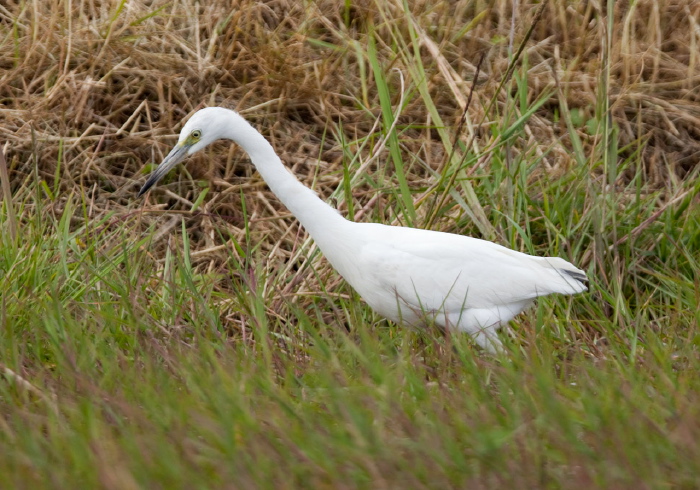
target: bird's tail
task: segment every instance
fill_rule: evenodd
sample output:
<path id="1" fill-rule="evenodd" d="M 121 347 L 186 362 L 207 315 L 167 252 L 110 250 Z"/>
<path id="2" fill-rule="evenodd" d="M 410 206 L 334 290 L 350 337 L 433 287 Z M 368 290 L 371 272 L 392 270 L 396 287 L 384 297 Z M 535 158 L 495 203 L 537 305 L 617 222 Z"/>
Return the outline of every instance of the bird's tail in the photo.
<path id="1" fill-rule="evenodd" d="M 557 282 L 561 289 L 558 292 L 566 294 L 573 294 L 582 292 L 588 290 L 586 283 L 589 281 L 585 272 L 577 268 L 567 261 L 558 257 L 547 257 L 543 259 L 546 261 L 547 266 L 551 268 L 553 273 L 556 274 L 559 280 Z"/>

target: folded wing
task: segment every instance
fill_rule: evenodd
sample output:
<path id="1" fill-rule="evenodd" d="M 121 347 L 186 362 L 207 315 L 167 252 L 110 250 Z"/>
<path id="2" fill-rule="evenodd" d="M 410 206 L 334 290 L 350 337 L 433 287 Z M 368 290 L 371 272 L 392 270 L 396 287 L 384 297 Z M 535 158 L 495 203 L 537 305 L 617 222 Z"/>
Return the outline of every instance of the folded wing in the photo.
<path id="1" fill-rule="evenodd" d="M 374 307 L 381 310 L 396 309 L 397 299 L 412 307 L 427 311 L 454 312 L 472 308 L 481 309 L 513 304 L 524 304 L 537 297 L 554 293 L 572 294 L 585 291 L 585 273 L 561 258 L 553 257 L 535 257 L 511 250 L 491 242 L 463 236 L 413 229 L 379 226 L 382 231 L 374 233 L 375 240 L 363 247 L 361 257 L 363 284 L 367 285 L 369 292 L 383 291 L 385 296 L 380 301 L 386 305 L 373 305 L 371 298 L 364 297 Z M 356 287 L 362 296 L 364 287 Z"/>

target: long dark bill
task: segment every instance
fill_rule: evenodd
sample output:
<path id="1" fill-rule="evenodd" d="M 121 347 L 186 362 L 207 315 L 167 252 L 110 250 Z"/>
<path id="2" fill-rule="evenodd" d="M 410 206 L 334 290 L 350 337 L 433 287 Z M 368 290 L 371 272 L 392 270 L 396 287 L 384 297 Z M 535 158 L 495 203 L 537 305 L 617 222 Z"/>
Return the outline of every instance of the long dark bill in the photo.
<path id="1" fill-rule="evenodd" d="M 145 193 L 153 186 L 174 167 L 186 157 L 189 146 L 184 144 L 177 144 L 170 152 L 156 169 L 152 173 L 139 192 L 138 197 L 142 196 Z"/>

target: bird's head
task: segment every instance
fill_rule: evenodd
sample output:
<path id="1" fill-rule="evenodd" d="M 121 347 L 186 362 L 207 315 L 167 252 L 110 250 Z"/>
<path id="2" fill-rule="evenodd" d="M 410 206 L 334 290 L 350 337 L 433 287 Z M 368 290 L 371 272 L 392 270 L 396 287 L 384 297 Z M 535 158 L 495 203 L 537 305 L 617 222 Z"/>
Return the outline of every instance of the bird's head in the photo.
<path id="1" fill-rule="evenodd" d="M 202 109 L 197 112 L 186 122 L 181 131 L 176 145 L 165 158 L 159 166 L 155 169 L 137 195 L 142 195 L 153 186 L 174 167 L 188 156 L 197 152 L 217 140 L 225 137 L 224 131 L 226 127 L 225 119 L 232 111 L 216 107 Z"/>

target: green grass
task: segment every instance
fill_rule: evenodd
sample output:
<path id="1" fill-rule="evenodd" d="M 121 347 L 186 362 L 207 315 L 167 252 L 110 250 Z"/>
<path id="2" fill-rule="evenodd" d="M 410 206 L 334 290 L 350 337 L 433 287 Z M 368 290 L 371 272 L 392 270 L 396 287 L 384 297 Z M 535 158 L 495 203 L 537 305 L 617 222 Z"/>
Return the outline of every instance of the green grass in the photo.
<path id="1" fill-rule="evenodd" d="M 682 113 L 662 114 L 623 99 L 656 94 L 642 83 L 617 86 L 615 34 L 634 25 L 599 16 L 587 33 L 607 24 L 606 48 L 589 60 L 591 39 L 581 34 L 582 50 L 561 41 L 562 54 L 542 72 L 540 49 L 563 13 L 553 1 L 537 26 L 523 21 L 516 40 L 534 35 L 522 52 L 506 47 L 507 33 L 487 22 L 510 5 L 500 1 L 461 24 L 441 1 L 423 10 L 378 2 L 368 11 L 349 1 L 336 19 L 337 4 L 288 4 L 277 20 L 250 7 L 231 12 L 228 4 L 212 2 L 213 16 L 114 1 L 101 14 L 97 39 L 83 11 L 64 26 L 65 6 L 57 2 L 43 24 L 35 4 L 19 4 L 12 24 L 0 24 L 4 67 L 19 70 L 0 90 L 0 104 L 14 107 L 0 133 L 14 144 L 4 147 L 9 171 L 0 171 L 3 194 L 0 235 L 0 488 L 695 488 L 700 486 L 700 181 L 698 168 L 662 166 L 681 137 L 669 130 L 665 139 L 648 128 L 672 120 L 692 144 Z M 235 99 L 300 177 L 352 219 L 415 226 L 487 238 L 531 254 L 561 256 L 588 271 L 591 291 L 574 297 L 547 297 L 514 320 L 504 355 L 492 356 L 473 346 L 467 336 L 404 328 L 378 317 L 338 277 L 237 151 L 219 144 L 174 174 L 145 201 L 135 197 L 143 165 L 161 159 L 183 114 L 203 102 Z M 463 107 L 471 88 L 465 45 L 491 47 L 470 106 Z M 60 68 L 45 68 L 44 23 L 67 54 Z M 67 95 L 82 109 L 72 116 L 48 105 L 84 77 L 106 84 L 80 85 Z M 582 81 L 597 83 L 595 93 L 581 91 Z M 698 105 L 687 92 L 683 103 L 694 110 Z M 461 13 L 476 7 L 457 2 Z"/>
<path id="2" fill-rule="evenodd" d="M 557 254 L 564 243 L 575 258 L 590 250 L 600 263 L 591 276 L 591 292 L 574 298 L 549 298 L 518 319 L 507 356 L 492 359 L 472 347 L 464 337 L 408 330 L 381 321 L 346 288 L 347 296 L 319 296 L 305 308 L 285 301 L 272 312 L 270 302 L 288 278 L 264 269 L 265 258 L 251 240 L 238 243 L 230 258 L 229 296 L 212 288 L 225 272 L 197 273 L 190 262 L 187 228 L 172 227 L 173 243 L 159 262 L 149 253 L 150 232 L 134 242 L 133 228 L 139 214 L 82 221 L 88 225 L 72 226 L 70 220 L 89 211 L 83 196 L 68 196 L 61 211 L 28 204 L 42 190 L 29 185 L 21 196 L 22 239 L 13 247 L 4 235 L 0 267 L 3 272 L 0 350 L 5 377 L 0 385 L 0 443 L 7 449 L 0 465 L 0 486 L 191 488 L 195 487 L 396 486 L 580 487 L 695 486 L 700 469 L 700 451 L 697 443 L 700 387 L 697 331 L 700 290 L 696 275 L 700 225 L 692 180 L 675 191 L 689 193 L 646 226 L 641 226 L 659 207 L 653 192 L 620 206 L 627 193 L 590 196 L 592 183 L 572 176 L 528 182 L 524 177 L 538 164 L 527 154 L 508 165 L 495 152 L 491 169 L 477 187 L 492 222 L 512 246 L 542 254 Z M 247 335 L 230 337 L 219 318 L 229 309 L 243 312 Z M 629 235 L 611 254 L 597 255 L 618 240 Z"/>

